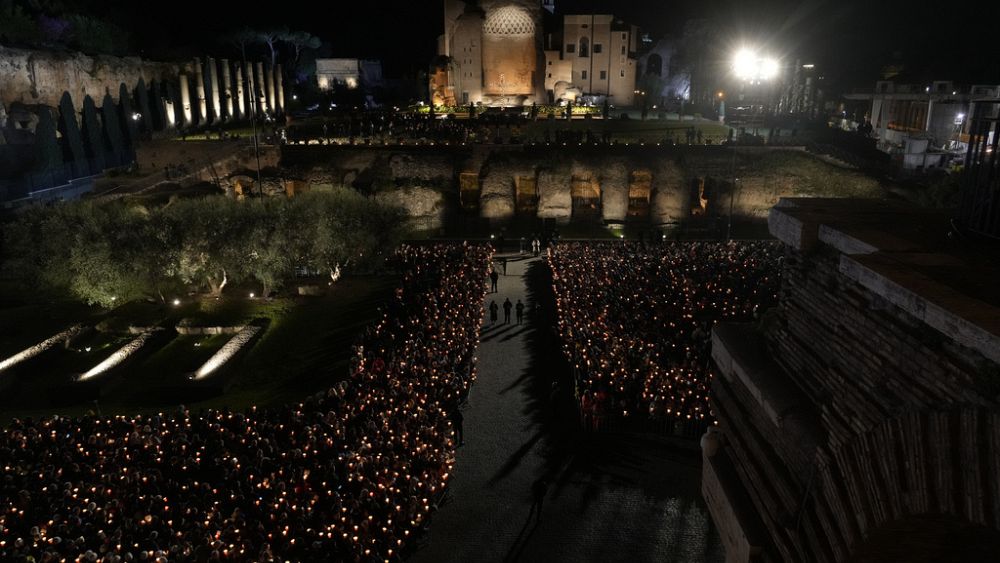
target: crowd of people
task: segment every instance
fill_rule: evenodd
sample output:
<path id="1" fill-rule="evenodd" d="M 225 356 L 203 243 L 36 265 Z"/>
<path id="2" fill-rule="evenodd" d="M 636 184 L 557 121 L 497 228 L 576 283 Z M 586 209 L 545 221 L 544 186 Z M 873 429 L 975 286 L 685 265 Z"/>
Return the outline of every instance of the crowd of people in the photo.
<path id="1" fill-rule="evenodd" d="M 716 322 L 751 320 L 776 302 L 780 283 L 780 247 L 770 242 L 691 242 L 654 244 L 626 243 L 560 243 L 548 249 L 558 312 L 558 326 L 564 350 L 575 370 L 578 396 L 584 424 L 594 430 L 624 419 L 682 424 L 693 432 L 713 422 L 709 402 L 711 329 Z"/>
<path id="2" fill-rule="evenodd" d="M 475 355 L 492 250 L 486 245 L 403 246 L 393 257 L 404 273 L 401 285 L 377 322 L 357 341 L 349 376 L 296 405 L 279 408 L 250 408 L 239 413 L 220 409 L 195 414 L 187 410 L 152 416 L 68 417 L 16 420 L 0 431 L 0 561 L 395 561 L 425 526 L 450 477 L 458 433 L 453 421 L 475 375 Z"/>

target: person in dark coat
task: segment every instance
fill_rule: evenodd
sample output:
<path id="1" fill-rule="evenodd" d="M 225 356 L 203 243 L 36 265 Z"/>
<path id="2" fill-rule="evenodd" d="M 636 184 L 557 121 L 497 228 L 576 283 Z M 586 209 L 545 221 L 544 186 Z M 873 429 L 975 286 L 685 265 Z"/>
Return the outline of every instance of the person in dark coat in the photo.
<path id="1" fill-rule="evenodd" d="M 499 308 L 494 299 L 489 305 L 490 317 L 490 323 L 493 324 L 497 321 Z"/>
<path id="2" fill-rule="evenodd" d="M 504 324 L 509 324 L 511 319 L 511 310 L 513 305 L 509 299 L 510 298 L 506 298 L 503 304 L 504 314 Z"/>
<path id="3" fill-rule="evenodd" d="M 521 300 L 519 299 L 515 307 L 516 314 L 517 324 L 522 324 L 523 320 L 523 316 L 525 307 Z"/>
<path id="4" fill-rule="evenodd" d="M 459 446 L 464 445 L 463 416 L 460 409 L 456 406 L 452 411 L 450 417 L 455 433 L 455 439 L 456 447 Z"/>
<path id="5" fill-rule="evenodd" d="M 499 277 L 499 273 L 495 269 L 491 269 L 489 276 L 491 281 L 491 292 L 496 293 L 497 291 L 497 285 Z"/>

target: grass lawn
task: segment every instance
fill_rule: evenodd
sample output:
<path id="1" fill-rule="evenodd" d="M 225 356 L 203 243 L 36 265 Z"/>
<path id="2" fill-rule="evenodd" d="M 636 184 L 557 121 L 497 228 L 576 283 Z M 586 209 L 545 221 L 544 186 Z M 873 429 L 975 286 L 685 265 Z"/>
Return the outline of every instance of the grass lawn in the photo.
<path id="1" fill-rule="evenodd" d="M 253 404 L 265 406 L 297 401 L 346 377 L 353 341 L 374 320 L 378 306 L 385 302 L 399 282 L 394 274 L 372 276 L 344 277 L 327 295 L 316 297 L 287 297 L 268 300 L 246 299 L 241 292 L 219 300 L 185 298 L 177 308 L 148 303 L 131 303 L 106 314 L 116 325 L 162 323 L 172 327 L 183 318 L 191 318 L 195 326 L 219 326 L 240 325 L 255 319 L 268 319 L 267 330 L 224 371 L 231 384 L 225 394 L 202 402 L 171 401 L 157 395 L 162 386 L 187 381 L 183 378 L 202 364 L 232 336 L 177 336 L 159 341 L 145 356 L 125 366 L 103 391 L 99 406 L 103 415 L 166 411 L 182 402 L 193 409 L 228 407 L 239 410 Z M 52 407 L 46 390 L 66 383 L 70 374 L 88 370 L 131 339 L 129 335 L 92 334 L 73 344 L 77 350 L 54 349 L 33 360 L 17 372 L 19 387 L 0 394 L 0 419 L 57 414 L 79 415 L 97 408 L 90 403 L 66 407 Z M 63 325 L 50 321 L 45 331 L 58 332 Z M 96 316 L 85 320 L 96 323 Z M 4 309 L 0 314 L 15 314 Z"/>

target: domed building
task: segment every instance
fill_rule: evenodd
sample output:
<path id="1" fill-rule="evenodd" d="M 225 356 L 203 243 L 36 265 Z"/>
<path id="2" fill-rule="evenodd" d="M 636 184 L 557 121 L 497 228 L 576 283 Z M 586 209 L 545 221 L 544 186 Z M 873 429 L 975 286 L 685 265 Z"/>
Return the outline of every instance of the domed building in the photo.
<path id="1" fill-rule="evenodd" d="M 432 102 L 450 105 L 465 105 L 472 103 L 507 106 L 521 105 L 545 101 L 543 68 L 544 58 L 542 47 L 542 4 L 535 0 L 485 0 L 466 2 L 462 0 L 444 0 L 445 32 L 439 39 L 439 69 L 447 71 L 447 84 L 443 84 L 440 70 L 432 82 Z"/>
<path id="2" fill-rule="evenodd" d="M 438 58 L 430 75 L 431 101 L 436 105 L 469 105 L 516 106 L 557 102 L 582 97 L 590 104 L 602 104 L 606 98 L 621 106 L 632 105 L 636 79 L 636 46 L 637 28 L 608 15 L 558 15 L 553 0 L 444 0 L 444 34 L 439 37 Z"/>

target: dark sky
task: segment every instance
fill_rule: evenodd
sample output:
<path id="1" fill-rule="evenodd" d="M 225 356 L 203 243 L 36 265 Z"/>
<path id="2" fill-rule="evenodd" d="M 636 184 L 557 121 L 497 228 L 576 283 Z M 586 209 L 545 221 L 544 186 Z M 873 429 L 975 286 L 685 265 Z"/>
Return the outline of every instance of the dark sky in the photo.
<path id="1" fill-rule="evenodd" d="M 924 0 L 803 0 L 555 0 L 560 11 L 612 13 L 656 35 L 679 32 L 688 18 L 706 18 L 716 23 L 725 34 L 716 50 L 723 54 L 744 40 L 763 45 L 784 57 L 814 60 L 847 85 L 873 85 L 882 66 L 898 55 L 917 79 L 931 78 L 1000 83 L 1000 1 L 947 2 Z M 329 1 L 285 0 L 269 3 L 175 0 L 154 4 L 130 0 L 80 1 L 104 12 L 130 28 L 148 55 L 187 51 L 196 45 L 208 48 L 227 27 L 284 25 L 309 30 L 331 44 L 333 56 L 382 58 L 390 75 L 425 66 L 436 50 L 435 40 L 442 27 L 442 0 Z M 991 48 L 989 34 L 995 35 Z"/>

